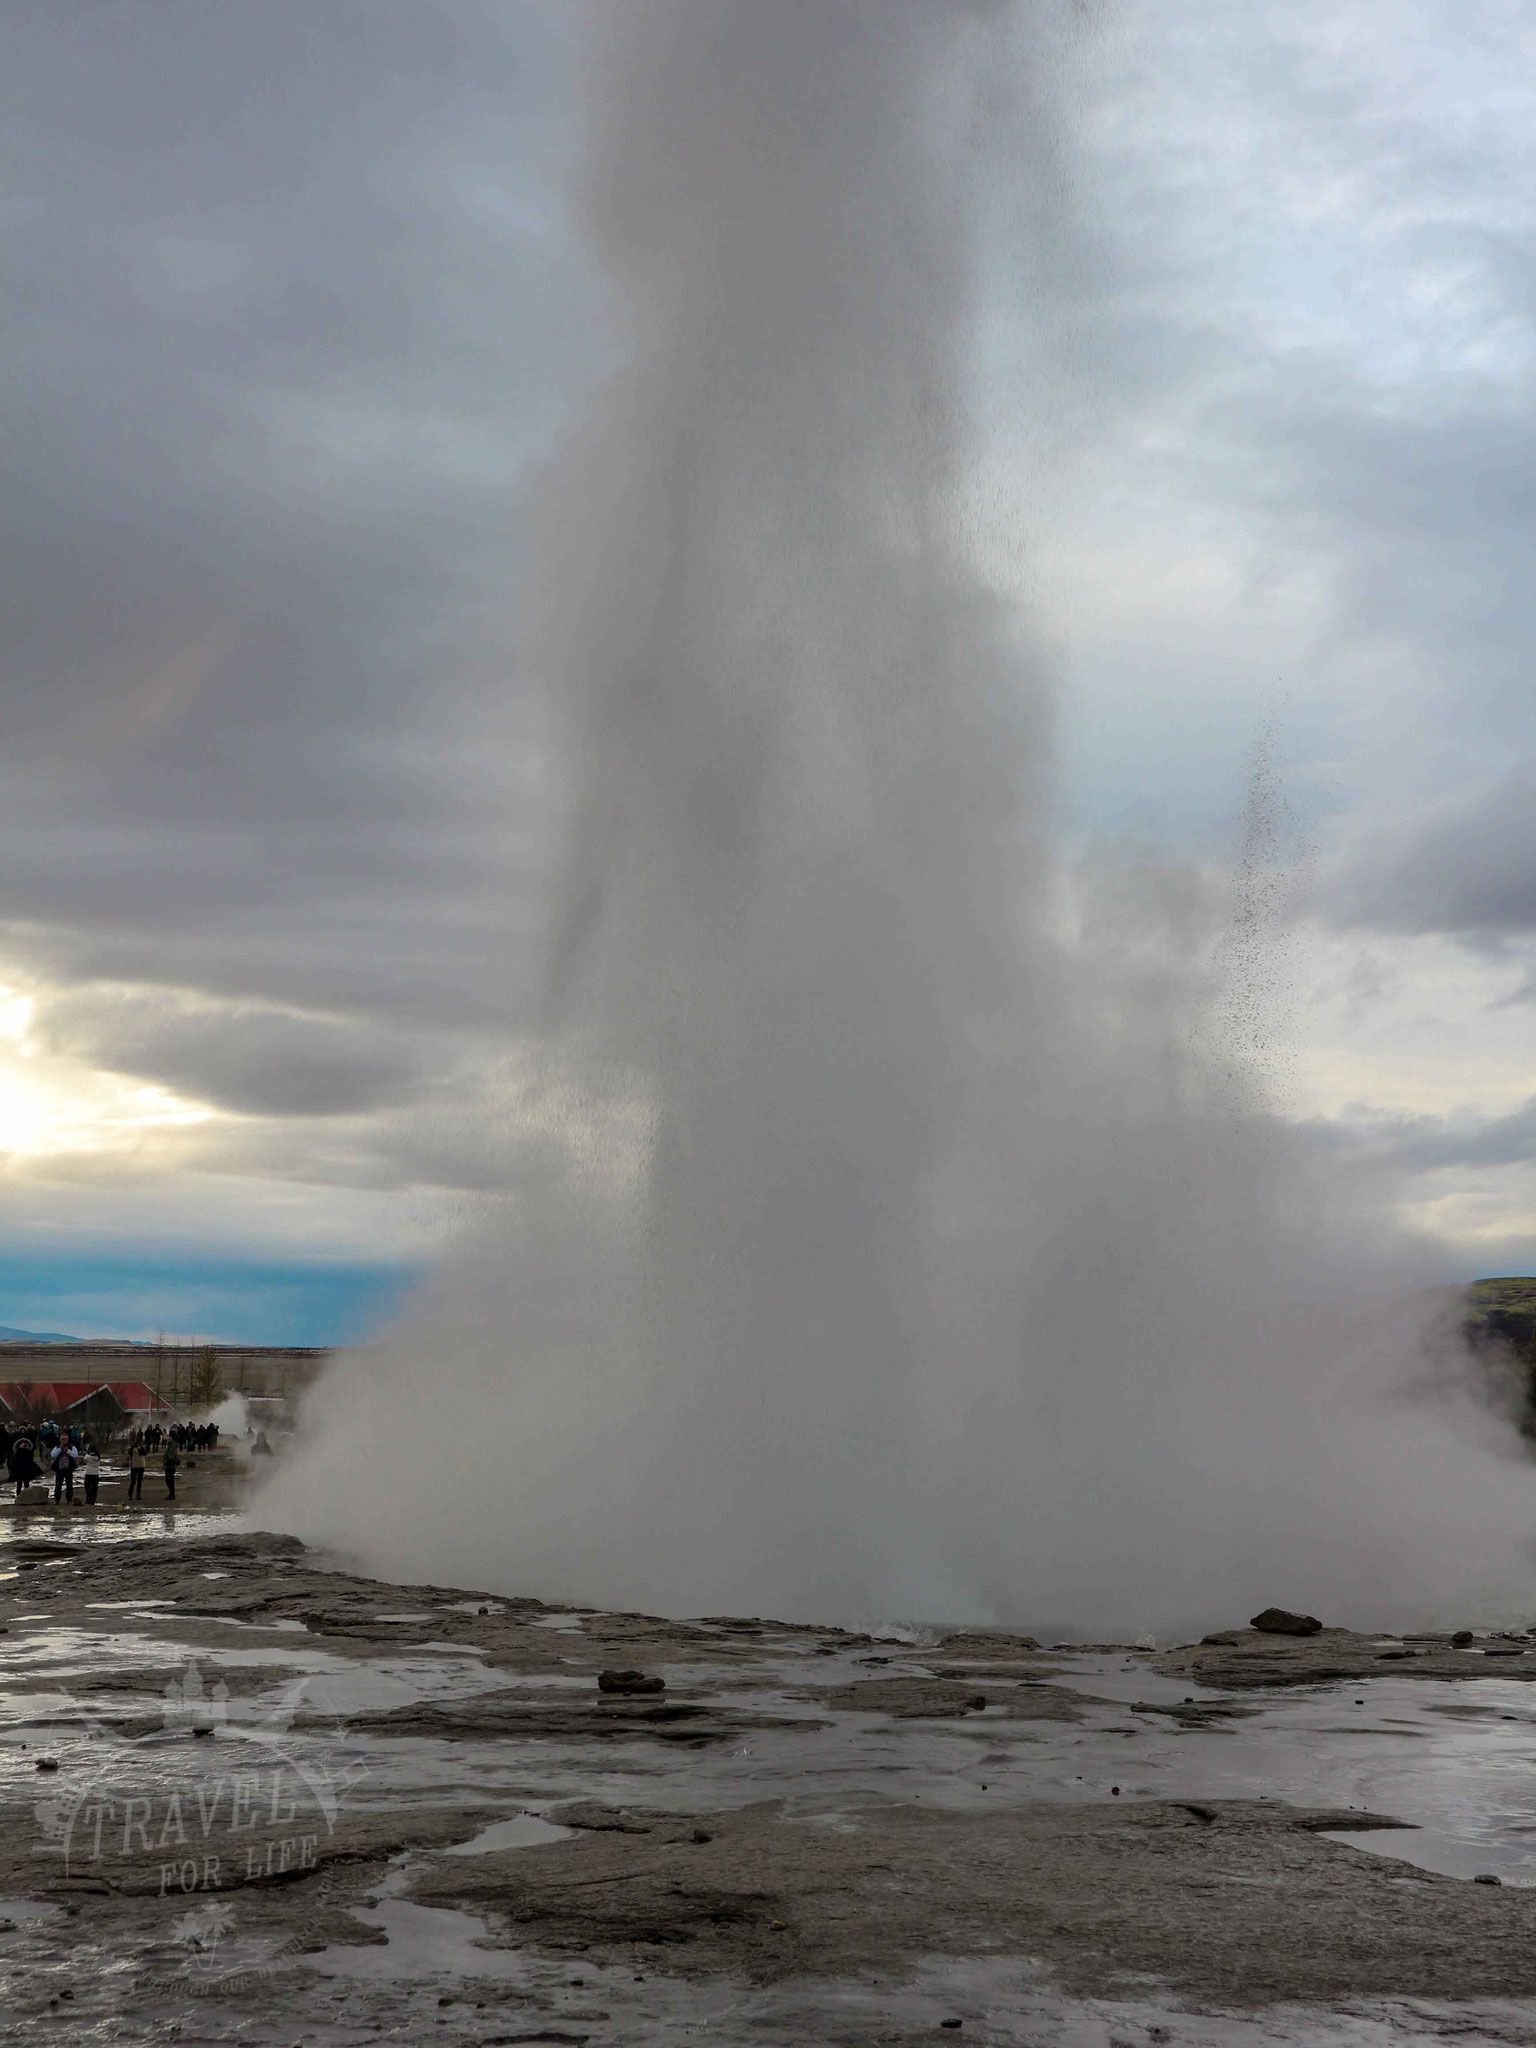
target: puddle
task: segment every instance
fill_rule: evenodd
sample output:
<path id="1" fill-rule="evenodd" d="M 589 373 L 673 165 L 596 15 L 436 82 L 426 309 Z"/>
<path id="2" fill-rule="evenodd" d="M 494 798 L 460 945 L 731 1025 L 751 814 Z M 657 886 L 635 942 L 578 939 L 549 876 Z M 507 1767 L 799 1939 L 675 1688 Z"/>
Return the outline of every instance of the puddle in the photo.
<path id="1" fill-rule="evenodd" d="M 469 1841 L 451 1848 L 443 1853 L 460 1857 L 481 1854 L 499 1850 L 539 1846 L 571 1837 L 575 1830 L 547 1821 L 537 1815 L 524 1813 L 506 1818 L 489 1825 Z"/>
<path id="2" fill-rule="evenodd" d="M 101 1720 L 126 1713 L 136 1717 L 156 1711 L 163 1686 L 194 1667 L 210 1685 L 224 1672 L 271 1670 L 272 1683 L 223 1703 L 222 1713 L 232 1732 L 270 1717 L 274 1700 L 300 1683 L 296 1711 L 342 1718 L 432 1701 L 464 1698 L 502 1688 L 504 1677 L 475 1660 L 409 1653 L 357 1660 L 318 1647 L 190 1645 L 135 1633 L 56 1627 L 6 1645 L 7 1675 L 48 1680 L 48 1692 L 0 1692 L 0 1723 L 34 1722 L 46 1710 Z M 70 1681 L 75 1674 L 89 1675 L 92 1689 L 80 1702 L 72 1698 Z M 103 1675 L 117 1671 L 124 1677 L 121 1689 L 102 1689 Z M 147 1688 L 141 1683 L 146 1671 L 159 1682 Z M 149 1616 L 151 1628 L 164 1616 Z"/>
<path id="3" fill-rule="evenodd" d="M 8 1546 L 42 1540 L 75 1546 L 157 1540 L 179 1537 L 198 1539 L 250 1529 L 250 1516 L 239 1509 L 151 1508 L 132 1513 L 120 1510 L 78 1515 L 65 1506 L 55 1513 L 51 1504 L 23 1503 L 21 1508 L 0 1518 L 0 1557 Z"/>
<path id="4" fill-rule="evenodd" d="M 250 1619 L 240 1616 L 214 1613 L 193 1609 L 183 1617 L 189 1626 L 226 1628 L 264 1635 L 275 1632 L 308 1636 L 312 1633 L 304 1620 L 293 1618 Z M 144 1618 L 149 1621 L 163 1622 L 179 1618 L 173 1613 L 146 1612 Z M 123 1605 L 128 1603 L 91 1603 Z M 163 1606 L 175 1603 L 158 1603 Z"/>
<path id="5" fill-rule="evenodd" d="M 1141 1660 L 1121 1657 L 1097 1657 L 1089 1655 L 1063 1660 L 1061 1670 L 1052 1672 L 1049 1683 L 1080 1693 L 1127 1704 L 1176 1705 L 1191 1700 L 1203 1704 L 1230 1697 L 1222 1692 L 1186 1680 L 1166 1677 Z M 978 1683 L 985 1683 L 984 1674 L 978 1674 Z"/>
<path id="6" fill-rule="evenodd" d="M 392 1898 L 373 1908 L 355 1908 L 358 1919 L 385 1932 L 387 1940 L 384 1946 L 331 1947 L 305 1959 L 309 1968 L 324 1976 L 393 1980 L 416 1978 L 437 1979 L 472 1976 L 527 1982 L 530 1968 L 521 1956 L 486 1946 L 489 1937 L 485 1922 L 467 1913 L 445 1908 L 431 1908 Z"/>
<path id="7" fill-rule="evenodd" d="M 463 1977 L 489 1978 L 525 1984 L 532 1973 L 530 1963 L 516 1952 L 491 1947 L 486 1922 L 471 1914 L 453 1909 L 420 1906 L 398 1896 L 409 1880 L 414 1865 L 404 1862 L 396 1864 L 382 1881 L 375 1905 L 353 1909 L 360 1921 L 385 1931 L 385 1945 L 331 1946 L 305 1959 L 309 1967 L 321 1975 L 390 1981 Z"/>
<path id="8" fill-rule="evenodd" d="M 1462 1840 L 1432 1828 L 1411 1831 L 1365 1832 L 1329 1832 L 1324 1838 L 1424 1870 L 1465 1880 L 1486 1874 L 1497 1875 L 1506 1886 L 1536 1887 L 1536 1846 L 1521 1846 L 1495 1840 L 1484 1842 Z"/>
<path id="9" fill-rule="evenodd" d="M 64 1909 L 59 1905 L 22 1898 L 0 1898 L 0 1925 L 24 1926 L 35 1925 L 63 1917 Z"/>

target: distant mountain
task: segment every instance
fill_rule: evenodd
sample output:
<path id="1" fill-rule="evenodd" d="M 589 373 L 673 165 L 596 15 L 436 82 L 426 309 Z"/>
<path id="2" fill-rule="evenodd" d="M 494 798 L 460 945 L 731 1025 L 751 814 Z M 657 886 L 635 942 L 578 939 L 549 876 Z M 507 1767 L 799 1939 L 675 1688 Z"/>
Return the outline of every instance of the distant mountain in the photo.
<path id="1" fill-rule="evenodd" d="M 116 1349 L 127 1347 L 150 1350 L 158 1348 L 152 1341 L 122 1337 L 81 1337 L 57 1332 L 43 1332 L 0 1326 L 0 1352 L 8 1347 L 23 1348 L 40 1346 L 105 1347 Z M 171 1344 L 166 1348 L 186 1350 L 188 1344 Z"/>

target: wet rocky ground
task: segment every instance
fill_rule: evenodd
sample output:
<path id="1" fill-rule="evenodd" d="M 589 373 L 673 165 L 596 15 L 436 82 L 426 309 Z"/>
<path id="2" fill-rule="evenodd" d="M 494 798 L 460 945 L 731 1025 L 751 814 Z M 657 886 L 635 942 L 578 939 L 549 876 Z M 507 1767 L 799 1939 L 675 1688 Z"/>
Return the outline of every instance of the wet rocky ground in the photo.
<path id="1" fill-rule="evenodd" d="M 1518 1636 L 1372 1638 L 1330 1628 L 1299 1639 L 1239 1628 L 1179 1649 L 1055 1648 L 1005 1634 L 863 1634 L 727 1616 L 689 1622 L 567 1608 L 459 1588 L 383 1585 L 215 1512 L 10 1519 L 0 1547 L 0 1998 L 8 2038 L 280 2042 L 901 2042 L 950 2037 L 995 2043 L 1528 2042 L 1536 2036 L 1536 1649 Z"/>

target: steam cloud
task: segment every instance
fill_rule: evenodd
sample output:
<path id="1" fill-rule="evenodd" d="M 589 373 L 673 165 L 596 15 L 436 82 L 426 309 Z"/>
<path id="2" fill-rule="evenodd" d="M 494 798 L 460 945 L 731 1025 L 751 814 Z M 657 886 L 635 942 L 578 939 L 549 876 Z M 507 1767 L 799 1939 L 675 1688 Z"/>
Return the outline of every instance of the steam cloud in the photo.
<path id="1" fill-rule="evenodd" d="M 305 1535 L 336 1541 L 389 1573 L 663 1610 L 992 1619 L 1089 1630 L 1230 1621 L 1273 1599 L 1359 1620 L 1412 1619 L 1452 1599 L 1520 1599 L 1530 1480 L 1477 1411 L 1414 1396 L 1435 1332 L 1421 1307 L 1381 1308 L 1415 1276 L 1374 1189 L 1269 1110 L 1245 1042 L 1265 1001 L 1262 945 L 1201 878 L 1151 863 L 1073 873 L 1052 841 L 1049 687 L 976 569 L 967 516 L 973 204 L 999 133 L 1030 187 L 1016 213 L 1043 302 L 1072 246 L 1052 113 L 1065 14 L 901 0 L 624 0 L 589 14 L 593 151 L 584 199 L 628 354 L 545 493 L 530 643 L 565 739 L 570 851 L 555 894 L 542 1086 L 520 1108 L 524 1186 L 449 1262 L 383 1351 L 340 1362 L 311 1404 L 305 1447 L 264 1504 Z"/>

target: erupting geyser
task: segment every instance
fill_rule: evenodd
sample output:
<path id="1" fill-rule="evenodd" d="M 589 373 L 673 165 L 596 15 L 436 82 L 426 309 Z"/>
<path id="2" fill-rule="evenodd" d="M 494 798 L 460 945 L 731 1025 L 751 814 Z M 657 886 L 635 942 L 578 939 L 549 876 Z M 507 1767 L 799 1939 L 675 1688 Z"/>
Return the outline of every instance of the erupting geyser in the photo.
<path id="1" fill-rule="evenodd" d="M 550 696 L 565 748 L 570 846 L 555 886 L 540 1116 L 515 1196 L 438 1277 L 384 1352 L 335 1370 L 275 1502 L 301 1534 L 340 1541 L 389 1573 L 671 1610 L 989 1618 L 1109 1628 L 1238 1619 L 1272 1599 L 1346 1619 L 1414 1618 L 1448 1595 L 1518 1584 L 1536 1489 L 1460 1415 L 1403 1392 L 1423 1361 L 1418 1319 L 1362 1306 L 1414 1277 L 1373 1196 L 1233 1073 L 1211 943 L 1223 910 L 1193 878 L 1149 866 L 1070 874 L 1052 845 L 1049 698 L 1019 625 L 985 587 L 968 536 L 966 395 L 975 367 L 970 242 L 994 122 L 1008 128 L 1008 173 L 1036 184 L 1014 219 L 1038 237 L 1040 294 L 1072 259 L 1052 109 L 1063 38 L 1051 9 L 897 0 L 615 0 L 587 17 L 593 147 L 582 198 L 621 325 L 625 360 L 545 491 L 525 650 Z"/>

